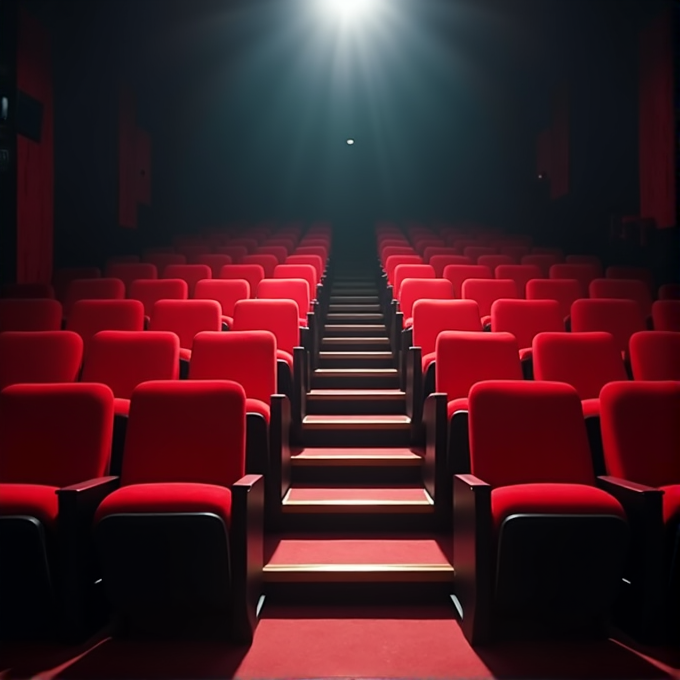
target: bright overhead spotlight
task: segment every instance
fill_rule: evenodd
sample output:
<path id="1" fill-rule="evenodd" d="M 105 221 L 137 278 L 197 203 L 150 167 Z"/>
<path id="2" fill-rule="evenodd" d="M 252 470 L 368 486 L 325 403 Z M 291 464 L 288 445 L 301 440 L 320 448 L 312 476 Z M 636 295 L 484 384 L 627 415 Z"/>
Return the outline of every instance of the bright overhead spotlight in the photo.
<path id="1" fill-rule="evenodd" d="M 351 138 L 346 140 L 347 145 L 354 145 L 354 139 Z"/>
<path id="2" fill-rule="evenodd" d="M 377 8 L 381 0 L 321 0 L 322 4 L 326 5 L 329 11 L 339 17 L 344 21 L 356 21 L 373 13 Z"/>

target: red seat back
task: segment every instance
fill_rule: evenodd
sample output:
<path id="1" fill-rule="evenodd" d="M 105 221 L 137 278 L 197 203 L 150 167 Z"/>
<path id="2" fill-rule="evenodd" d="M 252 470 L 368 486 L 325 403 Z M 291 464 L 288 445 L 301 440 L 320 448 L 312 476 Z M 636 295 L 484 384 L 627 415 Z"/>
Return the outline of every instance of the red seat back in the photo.
<path id="1" fill-rule="evenodd" d="M 56 300 L 47 298 L 41 299 L 22 299 L 0 299 L 0 332 L 7 331 L 44 331 L 61 329 L 62 321 L 62 304 Z"/>
<path id="2" fill-rule="evenodd" d="M 637 279 L 614 279 L 601 278 L 592 280 L 589 286 L 589 294 L 590 298 L 615 299 L 626 299 L 636 301 L 640 306 L 641 311 L 645 318 L 651 315 L 652 300 L 650 290 L 647 284 Z"/>
<path id="3" fill-rule="evenodd" d="M 196 336 L 190 364 L 189 378 L 193 380 L 215 379 L 235 381 L 243 387 L 248 398 L 257 399 L 270 405 L 272 395 L 277 393 L 277 371 L 276 338 L 272 332 L 259 330 L 222 333 L 203 332 Z"/>
<path id="4" fill-rule="evenodd" d="M 245 472 L 246 398 L 243 388 L 235 382 L 214 380 L 179 380 L 175 381 L 152 381 L 143 383 L 133 390 L 126 434 L 121 479 L 121 485 L 152 483 L 201 483 L 228 487 L 240 479 Z"/>
<path id="5" fill-rule="evenodd" d="M 197 282 L 194 294 L 194 299 L 207 299 L 219 301 L 223 315 L 233 316 L 234 307 L 237 301 L 243 299 L 248 299 L 250 295 L 250 286 L 247 280 L 243 279 L 205 279 Z"/>
<path id="6" fill-rule="evenodd" d="M 149 330 L 168 331 L 176 333 L 179 338 L 181 348 L 191 349 L 194 337 L 200 331 L 221 331 L 221 306 L 216 300 L 201 300 L 160 300 L 155 303 L 150 319 Z"/>
<path id="7" fill-rule="evenodd" d="M 480 315 L 485 316 L 489 315 L 491 310 L 491 306 L 496 300 L 503 299 L 514 299 L 518 297 L 516 282 L 512 279 L 466 279 L 462 285 L 462 297 L 465 299 L 471 299 L 476 301 L 479 305 Z"/>
<path id="8" fill-rule="evenodd" d="M 266 279 L 261 281 L 258 287 L 257 294 L 257 299 L 292 300 L 297 304 L 299 317 L 306 324 L 307 318 L 307 314 L 311 309 L 311 302 L 309 285 L 308 281 L 301 279 Z"/>
<path id="9" fill-rule="evenodd" d="M 68 318 L 75 303 L 81 300 L 93 300 L 97 299 L 106 300 L 121 300 L 125 298 L 125 284 L 120 279 L 112 278 L 97 278 L 93 279 L 77 279 L 72 281 L 69 285 L 68 291 L 63 306 L 64 315 Z"/>
<path id="10" fill-rule="evenodd" d="M 537 335 L 532 342 L 534 376 L 536 380 L 565 382 L 573 386 L 581 399 L 597 398 L 603 386 L 609 381 L 625 380 L 627 376 L 621 353 L 611 335 L 605 332 L 569 333 L 544 332 Z"/>
<path id="11" fill-rule="evenodd" d="M 435 274 L 434 269 L 431 265 L 419 264 L 400 264 L 394 269 L 393 280 L 394 297 L 398 299 L 400 298 L 402 282 L 408 279 L 435 279 Z"/>
<path id="12" fill-rule="evenodd" d="M 560 305 L 560 310 L 562 315 L 565 319 L 571 314 L 571 306 L 575 300 L 581 298 L 581 285 L 576 279 L 544 279 L 540 278 L 528 281 L 526 287 L 526 298 L 529 300 L 556 300 Z"/>
<path id="13" fill-rule="evenodd" d="M 680 484 L 680 428 L 678 422 L 680 411 L 680 383 L 676 381 L 631 381 L 611 383 L 603 387 L 600 398 L 600 411 L 603 452 L 608 474 L 640 484 L 656 487 Z"/>
<path id="14" fill-rule="evenodd" d="M 313 265 L 309 264 L 283 264 L 277 266 L 274 271 L 273 278 L 278 279 L 303 279 L 307 281 L 309 285 L 310 295 L 312 299 L 316 299 L 317 295 L 317 284 L 319 280 L 317 276 L 317 271 Z"/>
<path id="15" fill-rule="evenodd" d="M 276 256 L 269 254 L 264 254 L 254 253 L 246 256 L 242 259 L 243 264 L 255 264 L 261 266 L 264 272 L 264 278 L 270 278 L 273 276 L 275 268 L 278 266 L 278 260 Z"/>
<path id="16" fill-rule="evenodd" d="M 142 331 L 144 327 L 144 306 L 139 300 L 128 299 L 124 300 L 80 300 L 74 304 L 66 324 L 67 329 L 78 333 L 83 340 L 85 356 L 87 356 L 91 339 L 98 332 L 104 330 Z"/>
<path id="17" fill-rule="evenodd" d="M 629 346 L 630 359 L 633 376 L 636 380 L 675 380 L 680 381 L 680 332 L 652 330 L 654 331 L 639 331 L 631 336 Z"/>
<path id="18" fill-rule="evenodd" d="M 292 354 L 295 347 L 299 346 L 300 337 L 298 305 L 290 300 L 258 300 L 244 300 L 237 302 L 234 312 L 234 324 L 233 331 L 265 330 L 272 332 L 277 340 L 277 349 L 287 352 Z"/>
<path id="19" fill-rule="evenodd" d="M 463 297 L 462 292 L 463 283 L 468 279 L 489 279 L 493 278 L 493 273 L 488 267 L 481 265 L 476 265 L 452 264 L 445 267 L 443 271 L 443 277 L 449 280 L 453 285 L 454 293 L 454 297 L 459 299 Z"/>
<path id="20" fill-rule="evenodd" d="M 668 299 L 656 300 L 652 305 L 652 309 L 651 313 L 654 330 L 680 331 L 680 300 Z"/>
<path id="21" fill-rule="evenodd" d="M 422 299 L 416 301 L 413 306 L 413 345 L 421 348 L 423 356 L 435 351 L 435 345 L 438 334 L 445 330 L 460 331 L 482 331 L 478 304 L 472 300 L 442 300 Z"/>
<path id="22" fill-rule="evenodd" d="M 571 328 L 573 332 L 604 331 L 612 334 L 617 346 L 621 352 L 627 352 L 629 340 L 633 333 L 646 329 L 645 319 L 638 303 L 632 300 L 622 299 L 579 299 L 573 303 L 571 311 Z"/>
<path id="23" fill-rule="evenodd" d="M 428 299 L 433 300 L 439 299 L 444 300 L 453 300 L 453 287 L 450 281 L 446 279 L 423 279 L 415 278 L 413 279 L 406 279 L 402 282 L 400 292 L 399 303 L 400 309 L 403 313 L 405 319 L 411 318 L 413 314 L 413 307 L 416 301 Z"/>
<path id="24" fill-rule="evenodd" d="M 104 330 L 93 336 L 90 341 L 81 377 L 81 381 L 102 383 L 109 386 L 117 398 L 130 399 L 134 388 L 141 383 L 151 380 L 175 380 L 179 378 L 179 339 L 175 333 L 159 331 L 132 331 Z"/>
<path id="25" fill-rule="evenodd" d="M 70 331 L 53 330 L 55 331 L 9 331 L 0 333 L 0 389 L 12 384 L 21 383 L 38 383 L 71 382 L 77 380 L 83 357 L 83 341 L 79 335 Z"/>
<path id="26" fill-rule="evenodd" d="M 101 477 L 107 473 L 111 448 L 113 420 L 113 394 L 106 385 L 87 383 L 69 383 L 49 384 L 15 384 L 0 392 L 0 430 L 2 434 L 2 455 L 0 459 L 0 483 L 29 484 L 63 487 Z"/>
<path id="27" fill-rule="evenodd" d="M 508 265 L 500 265 L 495 268 L 495 278 L 500 279 L 511 279 L 515 281 L 517 288 L 517 297 L 524 299 L 526 295 L 526 286 L 529 280 L 542 278 L 542 273 L 540 268 L 536 265 L 523 265 L 512 264 Z"/>
<path id="28" fill-rule="evenodd" d="M 195 260 L 195 263 L 199 265 L 205 265 L 209 267 L 211 272 L 211 278 L 219 278 L 222 267 L 232 263 L 232 258 L 226 254 L 211 253 L 198 256 Z"/>
<path id="29" fill-rule="evenodd" d="M 553 300 L 522 300 L 502 299 L 494 302 L 491 307 L 491 331 L 496 332 L 508 332 L 514 335 L 517 340 L 520 349 L 531 348 L 534 337 L 540 332 L 559 332 L 564 331 L 564 322 L 559 303 Z"/>
<path id="30" fill-rule="evenodd" d="M 200 280 L 212 278 L 212 272 L 209 266 L 200 264 L 188 264 L 184 265 L 169 265 L 164 269 L 163 278 L 174 279 L 181 279 L 187 282 L 189 298 L 193 297 L 196 284 Z"/>
<path id="31" fill-rule="evenodd" d="M 549 278 L 554 279 L 575 279 L 579 281 L 580 289 L 580 298 L 587 298 L 590 282 L 594 279 L 598 277 L 599 273 L 597 266 L 593 264 L 583 263 L 577 263 L 573 264 L 567 263 L 558 263 L 550 267 L 549 274 Z"/>
<path id="32" fill-rule="evenodd" d="M 241 279 L 245 280 L 249 283 L 251 296 L 255 296 L 260 281 L 265 278 L 265 273 L 263 267 L 258 264 L 233 264 L 223 266 L 220 275 L 220 279 Z"/>
<path id="33" fill-rule="evenodd" d="M 590 450 L 580 400 L 574 388 L 564 383 L 527 381 L 491 381 L 476 384 L 469 392 L 469 432 L 471 473 L 495 487 L 535 483 L 565 483 L 591 485 L 595 482 Z"/>
<path id="34" fill-rule="evenodd" d="M 439 333 L 436 342 L 436 360 L 435 379 L 436 391 L 446 393 L 448 400 L 467 397 L 472 385 L 483 380 L 522 380 L 522 371 L 519 356 L 519 346 L 514 336 L 508 333 L 488 333 L 457 331 L 444 331 Z"/>
<path id="35" fill-rule="evenodd" d="M 144 307 L 145 316 L 151 316 L 155 302 L 164 299 L 176 299 L 180 300 L 188 298 L 188 284 L 182 279 L 160 279 L 156 280 L 144 279 L 139 279 L 132 282 L 128 294 L 128 298 L 141 301 Z"/>

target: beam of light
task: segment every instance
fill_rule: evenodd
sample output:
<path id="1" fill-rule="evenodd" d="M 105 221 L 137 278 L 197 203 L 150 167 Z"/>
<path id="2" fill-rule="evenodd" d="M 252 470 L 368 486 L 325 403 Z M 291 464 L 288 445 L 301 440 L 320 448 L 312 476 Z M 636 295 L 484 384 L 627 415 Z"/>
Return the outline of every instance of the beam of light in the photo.
<path id="1" fill-rule="evenodd" d="M 380 0 L 319 0 L 322 8 L 326 12 L 332 17 L 338 18 L 342 21 L 346 21 L 357 22 L 375 14 L 380 8 L 381 3 Z"/>

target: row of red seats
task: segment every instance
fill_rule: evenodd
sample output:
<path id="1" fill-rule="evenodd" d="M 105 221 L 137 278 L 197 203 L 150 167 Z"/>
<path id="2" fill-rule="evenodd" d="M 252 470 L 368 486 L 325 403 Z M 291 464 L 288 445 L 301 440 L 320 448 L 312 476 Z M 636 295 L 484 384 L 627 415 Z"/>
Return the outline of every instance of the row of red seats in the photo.
<path id="1" fill-rule="evenodd" d="M 453 476 L 453 500 L 444 511 L 453 514 L 453 562 L 456 572 L 455 592 L 461 609 L 463 633 L 472 644 L 482 644 L 508 627 L 529 623 L 566 629 L 603 625 L 614 609 L 639 634 L 667 633 L 680 612 L 678 554 L 678 534 L 680 526 L 680 382 L 611 382 L 600 391 L 605 475 L 598 476 L 593 469 L 579 396 L 574 388 L 562 382 L 490 381 L 475 383 L 468 396 L 470 471 Z"/>
<path id="2" fill-rule="evenodd" d="M 147 381 L 133 390 L 121 475 L 108 475 L 115 406 L 112 389 L 100 383 L 18 384 L 0 391 L 0 429 L 3 434 L 3 454 L 0 458 L 0 548 L 4 557 L 0 567 L 1 631 L 13 635 L 41 629 L 73 638 L 87 633 L 88 617 L 98 602 L 97 590 L 103 586 L 117 622 L 148 623 L 148 618 L 175 626 L 192 622 L 196 614 L 216 616 L 240 642 L 251 642 L 256 620 L 256 608 L 261 592 L 264 480 L 260 474 L 246 474 L 247 398 L 241 385 L 225 380 Z"/>

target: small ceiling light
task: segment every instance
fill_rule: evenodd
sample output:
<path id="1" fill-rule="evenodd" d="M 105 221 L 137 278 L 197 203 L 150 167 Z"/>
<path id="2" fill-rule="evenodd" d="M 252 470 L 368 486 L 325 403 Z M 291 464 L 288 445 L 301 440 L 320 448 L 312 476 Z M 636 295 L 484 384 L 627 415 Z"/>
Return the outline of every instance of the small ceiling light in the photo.
<path id="1" fill-rule="evenodd" d="M 354 139 L 351 138 L 346 140 L 347 145 L 354 145 Z"/>

